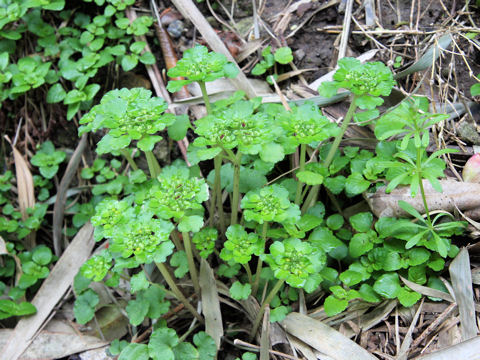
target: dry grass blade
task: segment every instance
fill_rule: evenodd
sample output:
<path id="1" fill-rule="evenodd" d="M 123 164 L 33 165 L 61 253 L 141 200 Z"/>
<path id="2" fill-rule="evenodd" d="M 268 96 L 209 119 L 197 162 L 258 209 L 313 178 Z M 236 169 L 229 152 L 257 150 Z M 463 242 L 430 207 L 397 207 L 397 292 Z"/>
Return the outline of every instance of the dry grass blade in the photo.
<path id="1" fill-rule="evenodd" d="M 411 289 L 423 295 L 439 298 L 450 302 L 454 302 L 455 301 L 451 295 L 445 292 L 431 288 L 420 285 L 410 281 L 400 276 L 400 279 Z"/>
<path id="2" fill-rule="evenodd" d="M 213 271 L 206 260 L 202 258 L 200 269 L 199 281 L 201 290 L 202 308 L 205 319 L 205 325 L 206 333 L 210 335 L 214 340 L 217 346 L 219 350 L 221 343 L 221 339 L 224 333 L 222 322 L 222 314 L 221 314 L 219 298 Z"/>
<path id="3" fill-rule="evenodd" d="M 457 302 L 459 309 L 462 339 L 464 341 L 476 337 L 478 330 L 476 323 L 474 298 L 468 250 L 464 247 L 450 264 L 449 271 L 456 302 Z"/>
<path id="4" fill-rule="evenodd" d="M 345 57 L 348 43 L 348 41 L 350 34 L 350 27 L 352 16 L 353 2 L 355 1 L 351 0 L 347 0 L 342 30 L 341 39 L 339 47 L 338 57 L 337 61 Z"/>
<path id="5" fill-rule="evenodd" d="M 8 253 L 4 239 L 0 236 L 0 255 L 8 255 Z"/>
<path id="6" fill-rule="evenodd" d="M 415 358 L 415 360 L 450 360 L 454 359 L 463 360 L 480 360 L 480 336 L 476 336 L 476 337 L 466 341 L 442 350 L 434 352 L 433 353 Z"/>
<path id="7" fill-rule="evenodd" d="M 68 188 L 72 180 L 75 175 L 87 143 L 87 135 L 84 134 L 76 148 L 68 164 L 65 172 L 59 185 L 56 196 L 56 199 L 53 212 L 53 239 L 55 255 L 60 256 L 62 251 L 61 246 L 61 234 Z"/>
<path id="8" fill-rule="evenodd" d="M 55 306 L 60 300 L 71 284 L 80 267 L 88 258 L 94 245 L 93 234 L 93 229 L 92 224 L 88 223 L 82 227 L 56 264 L 49 275 L 40 288 L 31 303 L 37 308 L 37 313 L 30 317 L 22 318 L 17 324 L 7 344 L 2 350 L 2 360 L 17 360 L 34 339 L 37 332 L 43 324 Z"/>
<path id="9" fill-rule="evenodd" d="M 311 347 L 293 336 L 287 334 L 287 337 L 290 343 L 290 345 L 301 352 L 307 360 L 317 360 L 317 357 Z"/>
<path id="10" fill-rule="evenodd" d="M 236 64 L 234 59 L 224 44 L 209 23 L 191 0 L 172 0 L 173 3 L 186 19 L 188 19 L 194 24 L 210 46 L 213 51 L 224 54 L 228 60 Z M 241 70 L 235 79 L 230 79 L 239 89 L 244 91 L 249 99 L 256 96 L 256 92 L 243 72 Z"/>
<path id="11" fill-rule="evenodd" d="M 270 336 L 270 308 L 267 306 L 264 314 L 262 326 L 262 330 L 260 342 L 260 359 L 258 360 L 269 360 Z"/>
<path id="12" fill-rule="evenodd" d="M 19 208 L 22 215 L 22 219 L 26 220 L 28 216 L 27 213 L 27 208 L 33 208 L 35 205 L 34 184 L 32 175 L 26 161 L 19 151 L 13 146 L 9 138 L 5 135 L 5 139 L 9 142 L 12 147 L 14 157 L 17 183 Z M 35 234 L 33 233 L 26 238 L 25 244 L 28 250 L 35 246 Z"/>
<path id="13" fill-rule="evenodd" d="M 68 357 L 70 355 L 105 346 L 107 343 L 102 341 L 97 337 L 85 335 L 80 335 L 73 332 L 54 332 L 43 330 L 39 334 L 28 347 L 20 359 L 23 360 L 48 359 L 56 359 Z M 14 331 L 10 329 L 0 329 L 0 348 L 4 346 Z"/>
<path id="14" fill-rule="evenodd" d="M 335 359 L 350 359 L 361 360 L 366 359 L 371 360 L 376 358 L 363 348 L 343 335 L 339 332 L 319 321 L 315 320 L 308 316 L 293 312 L 288 315 L 281 323 L 281 324 L 288 333 L 298 338 L 315 349 Z"/>
<path id="15" fill-rule="evenodd" d="M 398 360 L 407 360 L 407 358 L 412 340 L 412 335 L 415 328 L 422 309 L 424 300 L 422 298 L 422 301 L 419 306 L 412 321 L 406 334 L 396 358 Z"/>

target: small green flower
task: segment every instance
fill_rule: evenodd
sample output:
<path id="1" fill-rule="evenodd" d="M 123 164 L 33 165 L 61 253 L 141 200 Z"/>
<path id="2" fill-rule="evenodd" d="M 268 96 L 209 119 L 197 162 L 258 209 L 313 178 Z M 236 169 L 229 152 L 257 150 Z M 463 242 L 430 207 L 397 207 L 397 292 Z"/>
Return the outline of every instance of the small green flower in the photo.
<path id="1" fill-rule="evenodd" d="M 282 186 L 274 184 L 274 185 L 264 187 L 260 189 L 248 192 L 241 201 L 241 208 L 244 209 L 244 214 L 245 220 L 249 221 L 253 220 L 261 224 L 272 221 L 280 223 L 295 222 L 300 218 L 300 210 L 298 206 L 290 202 L 288 196 L 288 191 Z"/>
<path id="2" fill-rule="evenodd" d="M 144 151 L 151 151 L 155 143 L 161 140 L 161 137 L 156 134 L 175 122 L 175 115 L 163 112 L 169 107 L 162 98 L 156 97 L 151 97 L 151 91 L 142 88 L 124 89 L 118 90 L 113 90 L 104 95 L 100 104 L 96 106 L 80 120 L 80 124 L 86 124 L 79 129 L 80 135 L 88 131 L 96 131 L 103 128 L 110 129 L 110 130 L 97 145 L 97 153 L 107 153 L 113 150 L 119 150 L 128 147 L 133 140 L 138 140 L 137 146 Z"/>
<path id="3" fill-rule="evenodd" d="M 298 146 L 298 144 L 308 144 L 315 141 L 322 141 L 337 134 L 338 130 L 338 126 L 335 124 L 330 122 L 326 117 L 322 115 L 318 107 L 314 103 L 308 102 L 300 106 L 293 106 L 291 111 L 284 111 L 280 112 L 277 118 L 286 133 L 287 137 L 291 139 L 294 147 Z"/>
<path id="4" fill-rule="evenodd" d="M 363 64 L 358 60 L 354 58 L 342 58 L 338 63 L 339 68 L 333 76 L 334 82 L 323 82 L 319 88 L 320 94 L 327 97 L 335 95 L 338 89 L 342 88 L 350 90 L 353 94 L 357 96 L 357 105 L 362 109 L 366 109 L 371 110 L 383 103 L 383 100 L 378 96 L 388 96 L 395 84 L 392 73 L 389 68 L 380 62 L 370 62 Z"/>
<path id="5" fill-rule="evenodd" d="M 107 274 L 112 265 L 112 257 L 109 251 L 105 249 L 100 252 L 99 254 L 95 255 L 82 265 L 81 269 L 80 269 L 83 276 L 97 282 L 102 280 Z"/>
<path id="6" fill-rule="evenodd" d="M 213 228 L 204 228 L 193 236 L 192 240 L 198 250 L 201 257 L 206 258 L 214 251 L 215 247 L 215 243 L 218 237 L 218 233 L 217 229 Z"/>
<path id="7" fill-rule="evenodd" d="M 115 229 L 112 238 L 112 243 L 109 248 L 111 252 L 119 252 L 124 259 L 134 255 L 136 261 L 143 263 L 149 263 L 157 257 L 157 252 L 163 252 L 167 250 L 171 253 L 173 249 L 173 245 L 169 239 L 170 234 L 174 227 L 172 223 L 159 219 L 153 219 L 149 216 L 141 216 L 122 225 Z M 172 244 L 166 248 L 170 248 L 165 250 L 165 247 L 159 246 L 162 243 Z"/>
<path id="8" fill-rule="evenodd" d="M 204 46 L 198 45 L 185 51 L 182 58 L 178 61 L 176 66 L 168 71 L 168 76 L 172 78 L 185 76 L 186 80 L 173 80 L 168 83 L 167 88 L 170 92 L 175 92 L 184 86 L 195 81 L 202 82 L 207 82 L 215 80 L 222 77 L 234 78 L 238 73 L 238 69 L 233 63 L 229 62 L 226 57 L 222 54 L 211 52 Z"/>
<path id="9" fill-rule="evenodd" d="M 313 246 L 309 243 L 295 238 L 290 238 L 281 242 L 276 240 L 270 247 L 270 254 L 263 256 L 263 257 L 273 271 L 274 275 L 277 279 L 284 279 L 290 285 L 297 288 L 302 288 L 305 284 L 310 276 L 317 274 L 325 265 L 326 261 L 326 256 L 324 252 Z"/>
<path id="10" fill-rule="evenodd" d="M 162 172 L 158 178 L 158 184 L 154 185 L 150 191 L 150 197 L 148 203 L 148 207 L 163 219 L 168 219 L 172 218 L 179 219 L 183 217 L 188 210 L 203 210 L 202 203 L 209 199 L 208 186 L 204 179 L 196 178 L 190 176 L 189 169 L 185 166 L 177 166 L 173 165 L 163 168 Z"/>
<path id="11" fill-rule="evenodd" d="M 95 214 L 91 219 L 92 224 L 95 226 L 95 239 L 98 241 L 105 237 L 106 238 L 111 238 L 116 228 L 121 224 L 128 222 L 133 215 L 133 209 L 131 205 L 131 201 L 126 199 L 120 201 L 115 199 L 104 199 L 95 207 Z"/>
<path id="12" fill-rule="evenodd" d="M 265 112 L 254 112 L 260 103 L 257 102 L 240 100 L 225 108 L 217 110 L 213 114 L 200 119 L 196 123 L 196 128 L 195 133 L 200 136 L 195 141 L 195 146 L 221 146 L 227 149 L 232 149 L 236 146 L 243 154 L 258 154 L 262 149 L 262 145 L 273 142 L 276 136 L 272 120 Z"/>
<path id="13" fill-rule="evenodd" d="M 236 225 L 229 226 L 226 232 L 226 236 L 228 240 L 224 243 L 224 247 L 219 255 L 223 260 L 228 261 L 232 260 L 237 263 L 242 264 L 246 264 L 251 260 L 251 256 L 254 254 L 258 256 L 263 253 L 265 245 L 263 240 L 259 238 L 257 234 L 253 233 L 247 233 L 241 225 L 236 224 Z"/>

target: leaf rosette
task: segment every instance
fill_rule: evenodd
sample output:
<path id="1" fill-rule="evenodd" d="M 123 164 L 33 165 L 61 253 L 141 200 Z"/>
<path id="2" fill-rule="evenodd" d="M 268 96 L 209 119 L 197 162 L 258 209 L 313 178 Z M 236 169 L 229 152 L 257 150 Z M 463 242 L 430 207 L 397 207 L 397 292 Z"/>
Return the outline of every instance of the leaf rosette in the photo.
<path id="1" fill-rule="evenodd" d="M 155 214 L 164 219 L 172 219 L 170 218 L 180 219 L 193 210 L 202 211 L 203 209 L 202 203 L 209 198 L 208 186 L 204 179 L 191 177 L 189 170 L 186 166 L 173 165 L 163 168 L 162 172 L 157 179 L 158 183 L 152 186 L 148 202 L 148 206 Z"/>
<path id="2" fill-rule="evenodd" d="M 274 129 L 270 116 L 262 112 L 255 112 L 259 105 L 259 101 L 248 101 L 240 100 L 225 108 L 216 111 L 212 114 L 201 119 L 197 120 L 195 133 L 200 136 L 195 140 L 194 145 L 198 147 L 211 146 L 219 146 L 226 149 L 234 149 L 236 146 L 241 153 L 254 155 L 260 153 L 263 145 L 273 142 L 277 135 Z"/>
<path id="3" fill-rule="evenodd" d="M 263 253 L 265 245 L 263 240 L 259 238 L 257 234 L 253 233 L 247 233 L 241 225 L 236 224 L 229 227 L 226 232 L 227 241 L 224 243 L 224 247 L 219 256 L 226 261 L 232 261 L 241 264 L 247 264 L 251 259 L 252 255 L 260 256 Z"/>
<path id="4" fill-rule="evenodd" d="M 370 62 L 363 64 L 358 59 L 346 57 L 338 61 L 338 69 L 333 76 L 334 81 L 323 82 L 319 89 L 320 94 L 327 97 L 331 97 L 337 93 L 338 89 L 347 89 L 357 96 L 356 105 L 362 109 L 366 109 L 371 110 L 383 103 L 383 99 L 379 97 L 389 95 L 395 83 L 391 70 L 384 64 L 380 62 Z"/>
<path id="5" fill-rule="evenodd" d="M 105 237 L 106 238 L 112 237 L 114 230 L 120 225 L 128 222 L 134 215 L 134 208 L 133 210 L 131 199 L 124 199 L 120 201 L 115 199 L 104 199 L 95 207 L 95 215 L 91 218 L 91 222 L 95 227 L 95 240 L 98 241 Z"/>
<path id="6" fill-rule="evenodd" d="M 272 221 L 280 223 L 289 223 L 296 222 L 300 217 L 300 210 L 298 206 L 290 202 L 288 191 L 282 186 L 274 184 L 274 185 L 264 187 L 260 189 L 248 192 L 241 201 L 241 208 L 244 209 L 244 216 L 246 221 L 255 221 L 260 224 Z"/>
<path id="7" fill-rule="evenodd" d="M 162 139 L 161 136 L 154 135 L 175 122 L 175 115 L 163 112 L 169 107 L 162 98 L 156 97 L 151 97 L 151 91 L 142 88 L 124 89 L 118 90 L 113 90 L 104 95 L 99 105 L 97 105 L 79 121 L 82 125 L 79 130 L 80 135 L 89 131 L 96 131 L 100 129 L 108 129 L 110 130 L 100 141 L 97 145 L 97 153 L 102 154 L 128 147 L 133 140 L 138 140 L 137 147 L 144 151 L 151 151 L 156 143 Z"/>
<path id="8" fill-rule="evenodd" d="M 120 253 L 123 258 L 129 258 L 132 254 L 138 263 L 149 263 L 154 260 L 157 262 L 161 262 L 165 261 L 166 257 L 172 253 L 174 245 L 169 239 L 169 235 L 174 228 L 173 224 L 167 221 L 159 219 L 154 219 L 149 216 L 140 216 L 116 228 L 112 237 L 112 242 L 109 249 L 112 253 Z"/>
<path id="9" fill-rule="evenodd" d="M 304 287 L 310 277 L 316 274 L 325 266 L 326 260 L 326 256 L 324 252 L 313 246 L 309 243 L 295 238 L 290 238 L 283 241 L 276 241 L 269 247 L 270 253 L 262 257 L 268 263 L 276 278 L 285 280 L 291 286 L 298 288 Z"/>
<path id="10" fill-rule="evenodd" d="M 237 67 L 232 63 L 228 61 L 225 55 L 213 52 L 209 52 L 205 46 L 198 45 L 185 51 L 182 58 L 178 61 L 176 66 L 170 69 L 167 74 L 170 78 L 181 77 L 187 78 L 184 80 L 170 80 L 167 86 L 168 91 L 175 92 L 179 90 L 184 86 L 193 82 L 209 82 L 223 77 L 234 78 L 238 73 Z"/>
<path id="11" fill-rule="evenodd" d="M 293 152 L 299 144 L 308 144 L 314 142 L 319 142 L 328 139 L 329 137 L 336 136 L 338 132 L 338 127 L 336 124 L 332 123 L 321 113 L 319 108 L 311 102 L 308 102 L 299 106 L 292 106 L 291 111 L 281 111 L 277 117 L 278 120 L 285 132 L 291 151 L 286 151 L 289 153 Z"/>
<path id="12" fill-rule="evenodd" d="M 218 237 L 218 233 L 217 229 L 208 227 L 203 229 L 195 234 L 192 239 L 192 241 L 195 245 L 201 257 L 206 258 L 214 251 L 215 247 L 215 243 Z"/>
<path id="13" fill-rule="evenodd" d="M 97 282 L 102 280 L 107 274 L 112 265 L 112 256 L 108 250 L 104 250 L 98 254 L 93 256 L 83 264 L 80 270 L 83 276 Z"/>

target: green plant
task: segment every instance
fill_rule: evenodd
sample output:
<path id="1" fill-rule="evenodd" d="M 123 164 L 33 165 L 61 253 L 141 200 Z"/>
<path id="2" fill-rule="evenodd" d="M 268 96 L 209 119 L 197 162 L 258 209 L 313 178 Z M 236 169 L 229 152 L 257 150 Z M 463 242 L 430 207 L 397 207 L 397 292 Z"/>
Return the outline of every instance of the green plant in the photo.
<path id="1" fill-rule="evenodd" d="M 151 349 L 162 349 L 173 359 L 179 358 L 179 347 L 188 347 L 188 354 L 201 353 L 201 343 L 193 339 L 194 346 L 183 341 L 189 333 L 180 338 L 159 319 L 169 310 L 169 299 L 176 298 L 201 324 L 205 321 L 189 297 L 192 292 L 200 296 L 199 261 L 204 267 L 217 266 L 218 280 L 226 284 L 224 295 L 244 306 L 252 321 L 250 338 L 255 336 L 267 307 L 272 307 L 270 321 L 277 321 L 285 317 L 301 294 L 327 290 L 324 307 L 327 316 L 346 310 L 350 301 L 379 302 L 383 299 L 398 299 L 403 306 L 412 306 L 422 296 L 401 283 L 400 276 L 417 283 L 438 287 L 438 272 L 444 268 L 445 258 L 455 256 L 459 249 L 449 239 L 463 231 L 464 223 L 445 220 L 444 213 L 431 218 L 425 199 L 423 181 L 428 179 L 437 190 L 445 165 L 441 159 L 444 149 L 427 157 L 428 129 L 446 117 L 428 112 L 428 103 L 421 99 L 407 100 L 380 116 L 379 107 L 394 85 L 393 73 L 382 63 L 363 64 L 352 58 L 341 59 L 333 82 L 323 83 L 319 92 L 332 97 L 340 88 L 352 91 L 350 106 L 340 128 L 327 120 L 315 104 L 307 103 L 286 109 L 277 104 L 262 104 L 259 98 L 246 100 L 241 92 L 211 105 L 204 82 L 236 75 L 236 69 L 221 55 L 209 52 L 205 47 L 198 46 L 185 52 L 185 57 L 167 74 L 186 79 L 169 82 L 168 89 L 173 92 L 194 81 L 200 85 L 208 114 L 192 126 L 183 118 L 163 113 L 166 107 L 163 101 L 140 89 L 116 90 L 109 93 L 81 119 L 80 134 L 107 128 L 97 147 L 98 154 L 124 155 L 130 168 L 124 175 L 116 175 L 122 165 L 107 168 L 105 160 L 98 159 L 82 173 L 85 179 L 123 177 L 109 197 L 97 203 L 92 221 L 97 242 L 107 238 L 109 246 L 86 261 L 78 278 L 76 309 L 77 321 L 84 323 L 93 319 L 99 298 L 88 286 L 90 281 L 104 281 L 107 286 L 116 287 L 121 278 L 129 283 L 132 296 L 125 309 L 131 324 L 136 326 L 148 319 L 155 324 L 148 344 L 116 342 L 110 350 L 124 359 L 156 357 Z M 416 219 L 376 218 L 369 212 L 360 212 L 346 219 L 340 211 L 348 199 L 383 186 L 389 191 L 400 185 L 410 185 L 412 197 L 418 193 L 424 198 L 425 217 L 405 202 L 399 205 Z M 165 129 L 181 138 L 190 128 L 196 137 L 188 151 L 189 167 L 179 159 L 161 169 L 152 150 Z M 355 147 L 338 148 L 352 118 L 359 123 L 372 122 L 378 142 L 375 152 Z M 136 152 L 147 159 L 148 175 L 139 167 L 131 155 Z M 207 178 L 201 178 L 198 163 L 214 160 Z M 326 207 L 318 198 L 324 186 L 333 205 Z M 251 314 L 245 299 L 259 302 L 260 310 Z M 290 168 L 285 157 L 298 153 L 298 166 Z M 210 359 L 216 355 L 212 344 L 209 353 L 201 358 Z M 164 280 L 155 283 L 157 269 Z M 206 343 L 214 344 L 212 339 L 200 334 Z M 404 137 L 401 141 L 390 138 L 399 135 Z M 171 275 L 168 264 L 175 270 Z"/>
<path id="2" fill-rule="evenodd" d="M 251 72 L 254 75 L 262 75 L 274 66 L 274 74 L 267 77 L 267 82 L 272 83 L 270 76 L 277 80 L 278 76 L 277 71 L 277 63 L 283 65 L 287 64 L 293 61 L 292 50 L 288 47 L 284 47 L 278 48 L 273 54 L 271 46 L 266 46 L 261 53 L 263 58 L 260 62 L 255 65 Z"/>

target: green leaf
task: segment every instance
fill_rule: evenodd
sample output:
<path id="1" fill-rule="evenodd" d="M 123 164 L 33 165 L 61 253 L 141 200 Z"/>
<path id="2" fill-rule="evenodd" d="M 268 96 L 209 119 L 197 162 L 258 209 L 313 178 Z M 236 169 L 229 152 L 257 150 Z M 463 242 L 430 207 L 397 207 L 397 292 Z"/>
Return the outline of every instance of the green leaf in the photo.
<path id="1" fill-rule="evenodd" d="M 358 233 L 354 235 L 350 241 L 349 246 L 349 252 L 352 257 L 357 258 L 371 250 L 373 248 L 373 244 L 370 238 L 367 234 L 363 233 Z"/>
<path id="2" fill-rule="evenodd" d="M 349 218 L 349 221 L 351 225 L 356 231 L 361 232 L 366 232 L 371 228 L 373 221 L 373 217 L 372 213 L 368 212 L 362 212 L 354 215 Z"/>
<path id="3" fill-rule="evenodd" d="M 145 152 L 150 152 L 154 149 L 155 144 L 162 140 L 162 137 L 158 135 L 147 135 L 139 141 L 137 143 L 137 147 L 141 150 Z"/>
<path id="4" fill-rule="evenodd" d="M 137 326 L 141 324 L 147 315 L 149 310 L 149 302 L 143 297 L 139 294 L 135 300 L 130 300 L 127 305 L 125 309 L 127 313 L 131 325 Z"/>
<path id="5" fill-rule="evenodd" d="M 293 61 L 293 59 L 292 50 L 288 47 L 284 47 L 277 49 L 276 52 L 275 51 L 274 56 L 275 61 L 281 64 L 288 64 L 288 63 Z"/>
<path id="6" fill-rule="evenodd" d="M 289 312 L 289 311 L 288 307 L 282 305 L 275 308 L 270 311 L 270 323 L 278 322 L 283 320 Z"/>
<path id="7" fill-rule="evenodd" d="M 344 176 L 340 175 L 341 176 L 333 177 L 334 178 L 330 177 L 325 178 L 324 183 L 325 187 L 329 190 L 335 195 L 339 194 L 344 190 L 346 179 Z"/>
<path id="8" fill-rule="evenodd" d="M 48 265 L 52 260 L 53 255 L 51 249 L 44 245 L 40 245 L 33 250 L 32 258 L 37 264 L 42 265 Z"/>
<path id="9" fill-rule="evenodd" d="M 362 193 L 368 189 L 370 185 L 370 182 L 364 179 L 362 175 L 359 173 L 352 173 L 346 180 L 345 185 L 345 189 L 347 193 L 348 196 L 352 196 L 357 195 Z"/>
<path id="10" fill-rule="evenodd" d="M 130 45 L 130 50 L 131 52 L 136 54 L 140 54 L 141 51 L 145 48 L 146 44 L 146 42 L 142 41 L 137 41 Z"/>
<path id="11" fill-rule="evenodd" d="M 229 291 L 230 293 L 231 298 L 237 300 L 246 300 L 249 296 L 251 292 L 251 285 L 247 283 L 248 284 L 243 284 L 239 281 L 235 281 L 232 285 Z"/>
<path id="12" fill-rule="evenodd" d="M 154 331 L 150 337 L 148 345 L 148 350 L 150 357 L 154 360 L 175 360 L 175 355 L 172 349 L 177 346 L 179 342 L 179 340 L 175 330 L 168 328 L 159 328 Z"/>
<path id="13" fill-rule="evenodd" d="M 475 84 L 471 86 L 470 90 L 471 94 L 471 96 L 479 96 L 480 94 L 480 83 L 475 83 Z"/>
<path id="14" fill-rule="evenodd" d="M 175 354 L 175 359 L 180 360 L 201 360 L 200 357 L 198 350 L 191 344 L 187 342 L 182 342 L 173 348 L 174 356 Z"/>
<path id="15" fill-rule="evenodd" d="M 146 65 L 152 65 L 156 63 L 156 60 L 154 56 L 151 52 L 144 52 L 139 58 L 140 62 Z"/>
<path id="16" fill-rule="evenodd" d="M 150 356 L 149 358 L 148 347 L 144 344 L 132 343 L 127 346 L 127 347 L 123 349 L 118 359 L 119 360 L 149 360 Z"/>
<path id="17" fill-rule="evenodd" d="M 373 303 L 382 301 L 381 300 L 381 299 L 371 286 L 365 283 L 364 284 L 363 283 L 358 291 L 361 297 L 361 298 L 368 302 L 373 302 Z"/>
<path id="18" fill-rule="evenodd" d="M 188 272 L 189 270 L 188 265 L 188 261 L 186 253 L 183 250 L 179 251 L 177 250 L 172 256 L 170 260 L 170 264 L 174 267 L 176 268 L 174 272 L 175 277 L 179 278 L 180 279 L 184 277 Z"/>
<path id="19" fill-rule="evenodd" d="M 194 215 L 192 216 L 186 216 L 181 219 L 178 225 L 178 227 L 179 231 L 184 232 L 198 232 L 203 227 L 204 221 L 202 216 Z"/>
<path id="20" fill-rule="evenodd" d="M 167 257 L 173 253 L 174 245 L 171 241 L 164 241 L 158 246 L 155 252 L 154 257 L 154 261 L 158 263 L 162 263 L 165 262 Z"/>
<path id="21" fill-rule="evenodd" d="M 262 146 L 262 149 L 260 153 L 260 157 L 263 161 L 272 163 L 276 163 L 282 160 L 285 156 L 284 150 L 282 146 L 278 144 L 274 143 L 270 143 Z"/>
<path id="22" fill-rule="evenodd" d="M 308 185 L 319 185 L 323 183 L 323 176 L 319 174 L 315 173 L 311 171 L 299 171 L 301 172 L 297 172 L 296 177 L 297 175 L 298 180 Z"/>
<path id="23" fill-rule="evenodd" d="M 138 56 L 134 54 L 124 55 L 121 61 L 121 65 L 123 70 L 126 72 L 131 70 L 136 67 L 136 66 L 138 63 Z"/>
<path id="24" fill-rule="evenodd" d="M 340 313 L 345 310 L 348 306 L 348 300 L 344 299 L 338 299 L 332 295 L 330 295 L 325 299 L 324 304 L 324 309 L 327 316 L 333 316 Z"/>
<path id="25" fill-rule="evenodd" d="M 168 129 L 168 137 L 176 141 L 179 141 L 185 138 L 187 131 L 190 127 L 190 121 L 187 115 L 180 115 L 180 116 L 176 116 L 175 121 L 172 125 L 168 126 L 167 131 Z"/>
<path id="26" fill-rule="evenodd" d="M 194 345 L 196 345 L 200 355 L 200 360 L 212 360 L 216 358 L 217 352 L 215 341 L 209 335 L 204 332 L 198 332 L 193 338 Z"/>
<path id="27" fill-rule="evenodd" d="M 387 273 L 380 276 L 374 283 L 373 288 L 377 293 L 388 299 L 392 299 L 397 297 L 401 289 L 401 288 L 398 276 L 396 273 Z"/>
<path id="28" fill-rule="evenodd" d="M 91 289 L 87 289 L 86 291 L 79 295 L 75 301 L 74 308 L 74 314 L 76 318 L 78 323 L 85 324 L 93 318 L 95 313 L 95 306 L 99 303 L 99 298 L 96 292 Z"/>
<path id="29" fill-rule="evenodd" d="M 139 272 L 141 273 L 136 274 L 131 277 L 130 282 L 131 290 L 130 288 L 131 293 L 135 293 L 141 290 L 143 290 L 147 289 L 150 285 L 148 280 L 147 279 L 144 271 Z"/>
<path id="30" fill-rule="evenodd" d="M 338 214 L 334 214 L 330 216 L 329 216 L 326 221 L 327 226 L 332 230 L 336 230 L 340 229 L 343 225 L 344 223 L 344 219 L 342 215 Z"/>
<path id="31" fill-rule="evenodd" d="M 420 300 L 421 296 L 422 295 L 418 293 L 413 291 L 405 287 L 402 287 L 402 288 L 398 294 L 398 299 L 401 304 L 406 307 L 410 307 L 412 306 Z"/>
<path id="32" fill-rule="evenodd" d="M 73 104 L 86 100 L 87 98 L 86 94 L 83 92 L 75 89 L 70 91 L 66 94 L 66 95 L 64 99 L 64 104 L 67 105 Z"/>
<path id="33" fill-rule="evenodd" d="M 50 88 L 47 94 L 47 98 L 46 99 L 47 103 L 57 103 L 63 101 L 65 98 L 67 93 L 66 92 L 63 88 L 63 87 L 60 83 L 56 83 L 51 87 Z"/>

